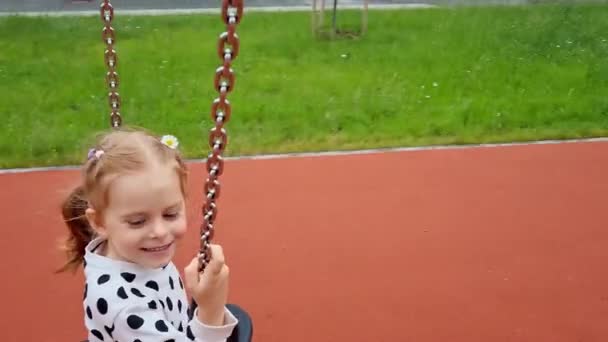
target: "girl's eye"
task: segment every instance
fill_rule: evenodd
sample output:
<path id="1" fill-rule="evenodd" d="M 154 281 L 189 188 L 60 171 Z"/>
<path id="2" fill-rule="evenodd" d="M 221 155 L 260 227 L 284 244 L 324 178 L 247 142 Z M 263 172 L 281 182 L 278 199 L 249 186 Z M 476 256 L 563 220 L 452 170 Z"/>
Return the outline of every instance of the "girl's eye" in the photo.
<path id="1" fill-rule="evenodd" d="M 164 217 L 168 219 L 173 219 L 177 218 L 179 214 L 177 212 L 175 213 L 170 213 L 164 214 Z"/>
<path id="2" fill-rule="evenodd" d="M 145 222 L 145 220 L 144 219 L 140 219 L 138 220 L 131 220 L 127 222 L 131 227 L 138 227 L 142 226 Z"/>

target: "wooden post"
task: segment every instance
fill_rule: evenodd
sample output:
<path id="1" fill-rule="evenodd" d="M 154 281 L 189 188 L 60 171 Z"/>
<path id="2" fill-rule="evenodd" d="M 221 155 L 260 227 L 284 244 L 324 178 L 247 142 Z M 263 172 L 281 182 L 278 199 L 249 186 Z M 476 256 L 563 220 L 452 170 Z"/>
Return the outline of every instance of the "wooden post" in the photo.
<path id="1" fill-rule="evenodd" d="M 362 35 L 366 33 L 367 32 L 368 18 L 368 6 L 369 0 L 363 0 L 364 2 L 364 11 L 362 15 L 362 28 L 361 33 Z"/>
<path id="2" fill-rule="evenodd" d="M 332 38 L 337 31 L 337 4 L 338 0 L 333 0 L 333 4 L 332 21 Z"/>
<path id="3" fill-rule="evenodd" d="M 317 0 L 313 0 L 312 5 L 311 25 L 313 36 L 316 36 L 318 28 L 317 25 Z"/>
<path id="4" fill-rule="evenodd" d="M 320 17 L 319 23 L 319 27 L 323 27 L 324 18 L 325 0 L 319 0 L 321 1 L 319 17 Z"/>
<path id="5" fill-rule="evenodd" d="M 314 36 L 318 36 L 323 27 L 324 15 L 325 4 L 325 0 L 313 0 L 312 5 L 312 14 L 311 19 L 312 23 L 311 25 L 312 31 Z"/>

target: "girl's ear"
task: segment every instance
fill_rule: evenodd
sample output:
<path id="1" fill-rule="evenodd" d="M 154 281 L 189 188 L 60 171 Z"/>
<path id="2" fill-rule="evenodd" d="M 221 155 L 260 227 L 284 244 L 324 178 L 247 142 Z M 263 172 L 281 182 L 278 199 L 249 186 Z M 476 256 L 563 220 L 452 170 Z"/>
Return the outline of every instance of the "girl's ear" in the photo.
<path id="1" fill-rule="evenodd" d="M 85 215 L 88 221 L 91 228 L 95 231 L 96 235 L 100 236 L 105 238 L 107 235 L 107 231 L 102 223 L 101 217 L 100 216 L 98 212 L 91 208 L 87 208 L 85 211 Z"/>

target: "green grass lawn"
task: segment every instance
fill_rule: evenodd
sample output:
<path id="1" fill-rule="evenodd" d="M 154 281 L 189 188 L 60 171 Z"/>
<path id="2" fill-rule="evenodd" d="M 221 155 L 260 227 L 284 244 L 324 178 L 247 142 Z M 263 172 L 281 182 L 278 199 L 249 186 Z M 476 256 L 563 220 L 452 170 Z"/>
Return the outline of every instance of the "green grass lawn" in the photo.
<path id="1" fill-rule="evenodd" d="M 240 26 L 241 52 L 234 64 L 237 79 L 234 92 L 228 96 L 233 105 L 233 116 L 228 125 L 229 138 L 228 155 L 386 147 L 391 146 L 491 142 L 608 135 L 608 5 L 574 6 L 550 6 L 434 9 L 369 12 L 369 34 L 358 40 L 315 40 L 310 33 L 310 13 L 247 13 Z M 0 17 L 0 168 L 81 163 L 93 133 L 109 127 L 100 19 L 96 17 L 57 18 Z M 147 17 L 127 17 L 116 10 L 116 20 L 122 112 L 126 123 L 179 137 L 187 158 L 204 157 L 208 150 L 207 133 L 212 124 L 208 113 L 215 94 L 212 86 L 213 74 L 219 63 L 215 50 L 217 37 L 223 28 L 218 15 Z M 339 22 L 351 24 L 359 20 L 359 12 L 340 12 Z"/>

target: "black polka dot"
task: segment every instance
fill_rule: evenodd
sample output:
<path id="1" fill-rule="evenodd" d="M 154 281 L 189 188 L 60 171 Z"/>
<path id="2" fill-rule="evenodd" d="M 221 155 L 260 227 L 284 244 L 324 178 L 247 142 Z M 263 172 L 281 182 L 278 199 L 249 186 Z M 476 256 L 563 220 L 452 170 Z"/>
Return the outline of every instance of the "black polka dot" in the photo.
<path id="1" fill-rule="evenodd" d="M 190 340 L 194 341 L 195 339 L 195 338 L 189 325 L 187 328 L 187 336 Z"/>
<path id="2" fill-rule="evenodd" d="M 169 282 L 171 289 L 174 289 L 174 282 L 172 277 L 169 277 Z"/>
<path id="3" fill-rule="evenodd" d="M 161 300 L 159 300 L 160 303 L 163 308 L 164 309 L 165 309 L 165 305 L 163 301 Z"/>
<path id="4" fill-rule="evenodd" d="M 145 285 L 147 287 L 153 289 L 157 291 L 159 291 L 159 287 L 157 282 L 150 280 L 152 281 L 148 281 Z"/>
<path id="5" fill-rule="evenodd" d="M 181 300 L 178 300 L 177 305 L 179 313 L 183 312 L 182 311 L 182 304 Z"/>
<path id="6" fill-rule="evenodd" d="M 164 341 L 166 342 L 175 342 L 175 340 L 173 339 L 169 339 L 169 340 Z"/>
<path id="7" fill-rule="evenodd" d="M 86 268 L 87 267 L 87 263 L 86 260 L 83 260 L 83 267 Z"/>
<path id="8" fill-rule="evenodd" d="M 181 277 L 179 279 L 180 288 L 183 289 L 184 289 L 183 283 Z"/>
<path id="9" fill-rule="evenodd" d="M 122 299 L 127 299 L 128 297 L 128 296 L 124 288 L 124 287 L 121 286 L 118 290 L 117 292 L 117 296 Z"/>
<path id="10" fill-rule="evenodd" d="M 96 337 L 102 341 L 104 341 L 104 339 L 103 334 L 99 331 L 94 329 L 90 331 L 92 332 L 91 333 Z"/>
<path id="11" fill-rule="evenodd" d="M 151 309 L 157 309 L 157 305 L 155 301 L 153 300 L 148 303 L 148 307 Z"/>
<path id="12" fill-rule="evenodd" d="M 100 314 L 104 315 L 107 313 L 108 309 L 108 305 L 107 301 L 103 298 L 99 298 L 97 302 L 97 308 Z"/>
<path id="13" fill-rule="evenodd" d="M 141 340 L 137 339 L 132 342 L 143 342 Z"/>
<path id="14" fill-rule="evenodd" d="M 126 281 L 130 283 L 133 282 L 136 276 L 137 275 L 130 273 L 126 272 L 122 272 L 124 273 L 121 273 L 122 278 L 126 280 Z"/>
<path id="15" fill-rule="evenodd" d="M 183 332 L 183 325 L 181 321 L 180 324 L 178 328 L 178 331 Z"/>
<path id="16" fill-rule="evenodd" d="M 142 294 L 138 289 L 134 288 L 132 288 L 131 291 L 133 294 L 141 298 L 145 297 L 146 296 Z"/>
<path id="17" fill-rule="evenodd" d="M 100 285 L 101 285 L 109 281 L 110 280 L 110 276 L 109 274 L 105 274 L 101 276 L 98 279 L 97 283 Z"/>
<path id="18" fill-rule="evenodd" d="M 166 299 L 167 306 L 171 312 L 173 309 L 173 304 L 170 298 L 168 296 Z"/>
<path id="19" fill-rule="evenodd" d="M 86 313 L 90 320 L 91 318 L 92 320 L 92 312 L 89 306 L 87 306 L 86 309 Z"/>
<path id="20" fill-rule="evenodd" d="M 83 296 L 83 300 L 87 298 L 88 289 L 88 285 L 86 282 L 85 284 Z"/>
<path id="21" fill-rule="evenodd" d="M 144 320 L 140 317 L 136 315 L 130 315 L 127 319 L 127 323 L 130 328 L 135 330 L 140 328 L 144 323 Z"/>
<path id="22" fill-rule="evenodd" d="M 106 326 L 104 326 L 105 331 L 106 331 L 111 338 L 113 338 L 113 334 L 112 334 L 115 329 L 115 328 L 114 324 L 111 328 Z"/>
<path id="23" fill-rule="evenodd" d="M 168 332 L 168 328 L 166 324 L 163 320 L 158 320 L 155 324 L 156 329 L 160 332 Z"/>

